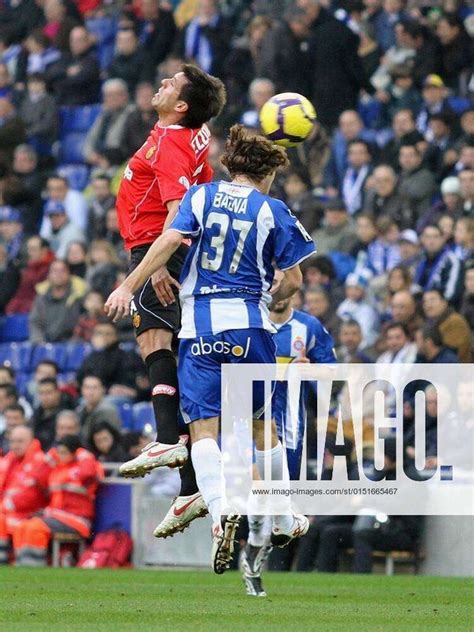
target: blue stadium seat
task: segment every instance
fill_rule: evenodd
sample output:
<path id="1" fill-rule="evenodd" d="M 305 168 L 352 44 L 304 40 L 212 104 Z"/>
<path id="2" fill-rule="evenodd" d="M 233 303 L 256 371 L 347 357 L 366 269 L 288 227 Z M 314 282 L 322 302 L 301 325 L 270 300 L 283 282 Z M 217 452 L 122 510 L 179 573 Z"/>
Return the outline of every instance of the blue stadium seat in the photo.
<path id="1" fill-rule="evenodd" d="M 85 358 L 90 352 L 92 348 L 90 344 L 81 342 L 71 342 L 66 344 L 66 355 L 65 370 L 70 371 L 77 371 L 82 364 Z"/>
<path id="2" fill-rule="evenodd" d="M 0 342 L 22 342 L 27 340 L 29 336 L 29 331 L 28 314 L 15 314 L 4 317 L 0 324 Z"/>
<path id="3" fill-rule="evenodd" d="M 382 107 L 380 102 L 374 99 L 367 101 L 359 101 L 357 109 L 363 121 L 365 127 L 369 129 L 377 129 L 379 124 Z"/>
<path id="4" fill-rule="evenodd" d="M 69 164 L 84 164 L 85 162 L 83 151 L 86 135 L 86 133 L 80 132 L 70 132 L 63 138 L 60 144 L 59 157 L 58 155 L 60 165 Z"/>
<path id="5" fill-rule="evenodd" d="M 117 406 L 118 415 L 121 421 L 123 430 L 129 431 L 133 430 L 133 409 L 131 404 L 123 403 Z"/>
<path id="6" fill-rule="evenodd" d="M 98 59 L 101 70 L 106 70 L 110 65 L 112 61 L 114 54 L 115 50 L 115 46 L 113 42 L 111 43 L 105 43 L 99 46 L 98 51 Z"/>
<path id="7" fill-rule="evenodd" d="M 448 102 L 451 107 L 458 116 L 460 116 L 473 105 L 471 103 L 468 99 L 460 97 L 452 96 L 448 98 Z"/>
<path id="8" fill-rule="evenodd" d="M 151 402 L 141 402 L 133 405 L 133 431 L 142 431 L 146 424 L 150 424 L 155 430 L 155 422 L 153 408 Z"/>
<path id="9" fill-rule="evenodd" d="M 16 374 L 16 386 L 18 391 L 20 395 L 25 396 L 29 395 L 27 390 L 28 384 L 32 378 L 31 373 L 25 372 L 20 372 Z"/>
<path id="10" fill-rule="evenodd" d="M 95 36 L 96 41 L 99 46 L 104 43 L 114 42 L 117 26 L 116 22 L 114 18 L 105 16 L 106 17 L 95 17 L 86 19 L 85 26 L 90 33 Z"/>
<path id="11" fill-rule="evenodd" d="M 38 364 L 38 363 L 44 360 L 53 360 L 58 366 L 60 371 L 61 371 L 66 369 L 67 351 L 65 343 L 47 343 L 45 344 L 35 346 L 32 352 L 30 365 L 32 372 Z"/>
<path id="12" fill-rule="evenodd" d="M 63 165 L 58 169 L 58 173 L 62 176 L 67 178 L 70 188 L 77 191 L 83 191 L 89 183 L 89 168 L 85 165 L 74 165 Z"/>
<path id="13" fill-rule="evenodd" d="M 81 132 L 85 133 L 89 131 L 102 108 L 102 104 L 91 104 L 93 105 L 79 106 L 64 106 L 60 108 L 59 117 L 60 115 L 60 139 L 63 139 L 66 134 L 74 132 Z"/>
<path id="14" fill-rule="evenodd" d="M 0 365 L 7 365 L 12 367 L 16 372 L 19 368 L 19 356 L 17 348 L 17 343 L 0 343 Z"/>

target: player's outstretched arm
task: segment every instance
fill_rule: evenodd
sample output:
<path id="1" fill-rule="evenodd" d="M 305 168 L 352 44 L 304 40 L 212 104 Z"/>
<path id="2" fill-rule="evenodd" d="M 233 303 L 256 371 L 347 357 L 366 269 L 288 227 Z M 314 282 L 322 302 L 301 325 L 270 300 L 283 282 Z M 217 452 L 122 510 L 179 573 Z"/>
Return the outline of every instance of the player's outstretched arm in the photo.
<path id="1" fill-rule="evenodd" d="M 283 272 L 283 277 L 280 282 L 276 287 L 272 295 L 272 303 L 274 304 L 291 296 L 301 287 L 303 279 L 299 264 L 298 264 L 288 269 Z"/>
<path id="2" fill-rule="evenodd" d="M 131 273 L 115 291 L 111 293 L 105 305 L 105 311 L 115 322 L 129 313 L 130 302 L 135 291 L 144 284 L 147 279 L 162 266 L 166 264 L 171 256 L 178 248 L 182 240 L 182 234 L 172 229 L 170 229 L 156 239 L 141 262 Z"/>

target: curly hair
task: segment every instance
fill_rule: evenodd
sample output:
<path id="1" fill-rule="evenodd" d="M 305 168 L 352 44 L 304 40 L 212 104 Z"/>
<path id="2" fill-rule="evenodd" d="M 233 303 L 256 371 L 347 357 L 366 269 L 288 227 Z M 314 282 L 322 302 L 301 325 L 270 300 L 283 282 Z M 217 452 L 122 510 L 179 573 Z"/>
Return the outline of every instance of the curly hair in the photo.
<path id="1" fill-rule="evenodd" d="M 274 172 L 278 168 L 287 166 L 289 161 L 284 149 L 275 145 L 262 135 L 250 133 L 241 125 L 235 125 L 230 128 L 229 136 L 225 146 L 225 151 L 220 160 L 232 177 L 239 174 L 245 175 L 258 182 Z"/>

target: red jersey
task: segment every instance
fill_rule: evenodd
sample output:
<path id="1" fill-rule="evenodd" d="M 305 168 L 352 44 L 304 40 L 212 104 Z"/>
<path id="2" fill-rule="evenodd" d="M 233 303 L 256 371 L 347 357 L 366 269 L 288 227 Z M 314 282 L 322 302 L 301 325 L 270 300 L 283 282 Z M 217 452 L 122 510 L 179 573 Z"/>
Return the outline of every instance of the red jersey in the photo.
<path id="1" fill-rule="evenodd" d="M 161 126 L 157 123 L 143 145 L 134 155 L 126 166 L 117 197 L 117 211 L 119 227 L 127 249 L 137 246 L 152 243 L 162 232 L 167 215 L 167 202 L 181 199 L 191 185 L 209 182 L 212 178 L 213 171 L 206 161 L 209 147 L 210 132 L 206 124 L 198 129 L 185 128 L 179 125 Z"/>

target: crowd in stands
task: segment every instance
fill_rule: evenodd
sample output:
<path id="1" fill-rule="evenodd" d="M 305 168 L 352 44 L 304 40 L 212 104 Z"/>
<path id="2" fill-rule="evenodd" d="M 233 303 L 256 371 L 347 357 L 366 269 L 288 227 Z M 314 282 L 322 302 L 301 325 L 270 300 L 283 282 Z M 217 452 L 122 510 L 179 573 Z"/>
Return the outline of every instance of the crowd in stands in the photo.
<path id="1" fill-rule="evenodd" d="M 216 178 L 228 178 L 218 160 L 229 125 L 237 121 L 257 130 L 259 109 L 277 91 L 298 91 L 313 101 L 319 117 L 308 140 L 289 151 L 291 166 L 277 178 L 272 194 L 284 199 L 314 239 L 318 253 L 304 265 L 304 287 L 293 297 L 294 306 L 318 317 L 334 337 L 340 363 L 396 362 L 464 363 L 472 361 L 474 317 L 474 10 L 463 0 L 230 0 L 138 0 L 119 2 L 100 0 L 22 0 L 0 5 L 0 448 L 2 455 L 47 454 L 61 446 L 74 455 L 79 444 L 63 445 L 64 436 L 77 435 L 93 459 L 104 462 L 120 462 L 136 455 L 154 425 L 146 372 L 135 348 L 132 324 L 128 319 L 115 326 L 103 317 L 104 300 L 126 274 L 128 257 L 120 237 L 114 200 L 127 158 L 142 145 L 157 118 L 150 101 L 161 78 L 173 75 L 187 59 L 225 80 L 229 100 L 223 114 L 212 123 L 210 159 Z M 355 538 L 350 523 L 331 525 L 334 537 Z M 337 553 L 320 565 L 335 569 Z M 10 506 L 2 486 L 2 513 Z M 16 427 L 31 429 L 16 440 Z M 47 479 L 41 483 L 47 503 Z"/>

